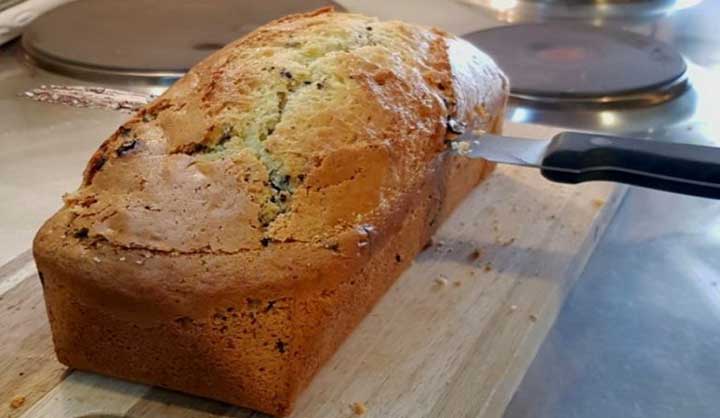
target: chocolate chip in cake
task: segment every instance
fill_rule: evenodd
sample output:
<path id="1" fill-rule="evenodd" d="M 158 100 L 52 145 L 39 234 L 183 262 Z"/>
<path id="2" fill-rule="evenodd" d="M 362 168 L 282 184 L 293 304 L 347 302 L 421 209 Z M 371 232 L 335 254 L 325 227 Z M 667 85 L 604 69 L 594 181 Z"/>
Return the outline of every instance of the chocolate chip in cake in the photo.
<path id="1" fill-rule="evenodd" d="M 133 139 L 128 141 L 124 141 L 116 150 L 116 154 L 118 157 L 122 157 L 130 152 L 135 148 L 138 143 L 137 139 Z"/>
<path id="2" fill-rule="evenodd" d="M 74 231 L 73 235 L 75 238 L 82 239 L 87 238 L 89 233 L 89 229 L 85 227 L 83 227 Z"/>
<path id="3" fill-rule="evenodd" d="M 268 312 L 273 309 L 274 305 L 275 305 L 276 301 L 270 300 L 267 305 L 264 311 L 264 312 Z"/>

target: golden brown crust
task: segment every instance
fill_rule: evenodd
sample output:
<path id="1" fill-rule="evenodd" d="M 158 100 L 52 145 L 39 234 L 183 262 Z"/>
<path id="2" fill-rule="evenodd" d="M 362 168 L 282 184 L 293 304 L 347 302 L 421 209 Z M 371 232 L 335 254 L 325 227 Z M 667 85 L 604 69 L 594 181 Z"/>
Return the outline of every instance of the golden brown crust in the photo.
<path id="1" fill-rule="evenodd" d="M 88 163 L 81 189 L 66 198 L 66 206 L 45 224 L 35 239 L 34 253 L 42 275 L 58 357 L 66 364 L 211 397 L 281 415 L 287 412 L 298 392 L 417 253 L 439 222 L 491 168 L 490 164 L 444 155 L 448 121 L 456 128 L 499 130 L 508 84 L 493 62 L 469 44 L 439 31 L 325 10 L 278 19 L 207 58 L 106 140 Z M 187 380 L 204 369 L 215 373 L 195 381 Z M 116 340 L 100 341 L 107 332 Z M 97 332 L 80 332 L 86 325 Z"/>

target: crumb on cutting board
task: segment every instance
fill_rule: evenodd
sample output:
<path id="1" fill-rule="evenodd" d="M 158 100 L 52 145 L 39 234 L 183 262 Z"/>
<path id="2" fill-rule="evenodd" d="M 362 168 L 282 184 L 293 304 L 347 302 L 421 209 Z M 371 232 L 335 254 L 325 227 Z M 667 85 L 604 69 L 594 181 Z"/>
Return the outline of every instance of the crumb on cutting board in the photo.
<path id="1" fill-rule="evenodd" d="M 457 280 L 453 282 L 453 285 L 456 287 L 460 287 L 462 284 L 462 282 L 458 280 Z"/>
<path id="2" fill-rule="evenodd" d="M 484 267 L 483 269 L 485 272 L 489 272 L 492 271 L 492 267 L 491 263 L 487 263 Z"/>
<path id="3" fill-rule="evenodd" d="M 516 311 L 518 309 L 517 305 L 511 305 L 510 307 L 510 311 Z"/>
<path id="4" fill-rule="evenodd" d="M 365 404 L 362 402 L 355 402 L 350 405 L 352 412 L 356 415 L 363 415 L 367 412 L 367 408 Z"/>
<path id="5" fill-rule="evenodd" d="M 593 199 L 592 202 L 593 206 L 597 208 L 598 208 L 602 207 L 605 203 L 605 201 L 601 199 Z"/>
<path id="6" fill-rule="evenodd" d="M 470 253 L 469 258 L 472 261 L 474 261 L 478 259 L 482 256 L 482 250 L 476 248 Z"/>
<path id="7" fill-rule="evenodd" d="M 532 322 L 536 322 L 538 318 L 536 315 L 532 314 L 531 315 L 530 313 L 529 318 Z"/>
<path id="8" fill-rule="evenodd" d="M 23 396 L 17 396 L 12 399 L 10 403 L 10 407 L 13 409 L 17 409 L 23 406 L 26 400 L 27 399 Z"/>
<path id="9" fill-rule="evenodd" d="M 442 276 L 439 277 L 435 279 L 435 284 L 439 287 L 443 287 L 447 285 L 448 284 L 448 280 L 446 277 Z"/>
<path id="10" fill-rule="evenodd" d="M 501 246 L 505 247 L 509 246 L 515 242 L 515 238 L 511 238 L 501 243 Z"/>

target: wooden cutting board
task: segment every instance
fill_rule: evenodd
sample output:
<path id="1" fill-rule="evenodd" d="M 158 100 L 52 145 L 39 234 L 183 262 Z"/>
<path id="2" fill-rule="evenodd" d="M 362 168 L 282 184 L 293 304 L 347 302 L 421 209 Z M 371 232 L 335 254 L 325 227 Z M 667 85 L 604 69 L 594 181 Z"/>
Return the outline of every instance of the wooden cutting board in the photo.
<path id="1" fill-rule="evenodd" d="M 433 245 L 424 251 L 322 370 L 302 397 L 292 417 L 303 418 L 354 417 L 351 404 L 358 403 L 366 408 L 365 417 L 500 417 L 556 316 L 570 284 L 582 268 L 605 224 L 620 200 L 610 184 L 601 183 L 571 186 L 548 183 L 534 170 L 500 166 L 487 182 L 476 189 L 437 233 Z M 29 249 L 0 269 L 0 416 L 31 418 L 121 417 L 148 418 L 262 417 L 261 414 L 215 402 L 83 372 L 69 371 L 55 360 L 41 290 Z M 515 135 L 550 136 L 554 131 L 543 127 L 514 127 L 506 131 Z"/>

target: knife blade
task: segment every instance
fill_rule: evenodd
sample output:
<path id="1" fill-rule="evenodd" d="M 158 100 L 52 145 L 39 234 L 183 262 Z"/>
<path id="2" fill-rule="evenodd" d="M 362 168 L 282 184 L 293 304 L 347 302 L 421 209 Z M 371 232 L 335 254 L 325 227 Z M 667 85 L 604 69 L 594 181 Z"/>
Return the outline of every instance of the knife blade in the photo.
<path id="1" fill-rule="evenodd" d="M 471 158 L 482 158 L 493 162 L 538 168 L 542 168 L 542 161 L 552 140 L 542 139 L 533 139 L 503 136 L 483 132 L 479 134 L 467 132 L 452 140 L 451 147 L 459 154 Z"/>
<path id="2" fill-rule="evenodd" d="M 659 142 L 642 139 L 575 132 L 563 132 L 550 139 L 533 139 L 504 136 L 481 132 L 465 132 L 450 142 L 454 153 L 470 158 L 480 158 L 499 163 L 517 165 L 540 169 L 543 176 L 552 181 L 571 184 L 600 180 L 616 182 L 690 195 L 720 199 L 720 148 L 693 144 Z"/>

